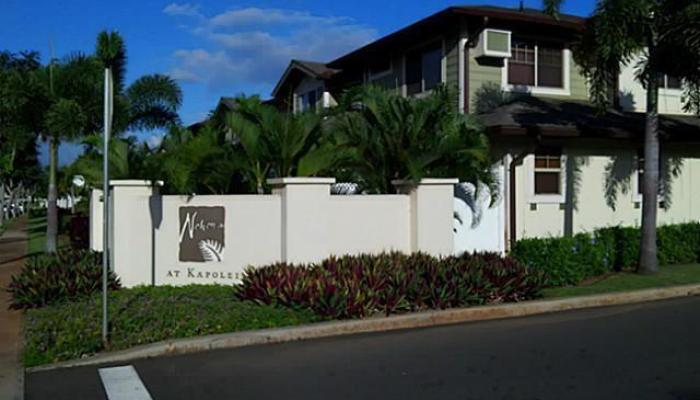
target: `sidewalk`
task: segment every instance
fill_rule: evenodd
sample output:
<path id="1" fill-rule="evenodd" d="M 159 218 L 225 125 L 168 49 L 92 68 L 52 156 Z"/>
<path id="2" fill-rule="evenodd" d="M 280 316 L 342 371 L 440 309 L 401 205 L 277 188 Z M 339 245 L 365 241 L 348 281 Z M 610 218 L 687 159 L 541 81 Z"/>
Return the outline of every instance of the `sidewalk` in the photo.
<path id="1" fill-rule="evenodd" d="M 12 275 L 19 271 L 24 262 L 27 246 L 26 217 L 22 217 L 11 226 L 0 238 L 0 399 L 17 400 L 23 399 L 23 370 L 20 363 L 21 343 L 21 312 L 8 310 L 9 302 L 9 296 L 5 290 L 9 283 Z"/>

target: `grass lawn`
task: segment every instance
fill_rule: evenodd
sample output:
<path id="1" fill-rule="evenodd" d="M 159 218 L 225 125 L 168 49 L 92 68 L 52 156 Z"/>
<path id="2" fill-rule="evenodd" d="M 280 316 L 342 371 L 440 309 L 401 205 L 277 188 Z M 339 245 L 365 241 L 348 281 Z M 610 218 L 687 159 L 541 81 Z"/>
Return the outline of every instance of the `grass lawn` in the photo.
<path id="1" fill-rule="evenodd" d="M 118 350 L 138 345 L 170 339 L 248 330 L 270 328 L 303 324 L 321 320 L 311 312 L 265 306 L 235 300 L 232 286 L 200 285 L 181 287 L 140 287 L 132 289 L 122 289 L 111 293 L 109 301 L 109 317 L 111 329 L 109 350 Z M 101 341 L 101 297 L 99 294 L 81 301 L 64 303 L 27 311 L 25 315 L 25 339 L 24 362 L 27 367 L 65 360 L 78 358 L 104 350 Z"/>
<path id="2" fill-rule="evenodd" d="M 652 275 L 641 275 L 633 273 L 625 272 L 612 275 L 600 281 L 591 284 L 571 287 L 549 288 L 544 291 L 544 298 L 565 297 L 634 290 L 689 284 L 700 283 L 700 264 L 689 264 L 685 265 L 677 265 L 661 267 L 659 273 Z"/>
<path id="3" fill-rule="evenodd" d="M 28 246 L 27 250 L 28 254 L 40 253 L 44 251 L 46 238 L 46 215 L 43 216 L 29 217 L 27 221 L 28 242 Z"/>

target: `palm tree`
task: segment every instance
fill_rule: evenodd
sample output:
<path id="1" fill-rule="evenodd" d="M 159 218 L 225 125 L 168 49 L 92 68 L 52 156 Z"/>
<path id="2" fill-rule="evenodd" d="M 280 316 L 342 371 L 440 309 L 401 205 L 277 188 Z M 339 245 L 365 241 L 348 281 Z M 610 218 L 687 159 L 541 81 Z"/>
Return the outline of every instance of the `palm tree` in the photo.
<path id="1" fill-rule="evenodd" d="M 366 191 L 378 193 L 394 193 L 393 180 L 419 180 L 424 177 L 457 177 L 463 182 L 471 182 L 477 187 L 486 184 L 494 194 L 496 182 L 491 171 L 488 142 L 479 125 L 472 116 L 456 113 L 452 94 L 443 87 L 438 88 L 429 96 L 418 99 L 405 98 L 376 87 L 368 86 L 349 93 L 341 100 L 336 114 L 330 119 L 329 128 L 334 134 L 337 147 L 348 151 L 351 156 L 346 165 L 359 172 L 355 179 Z"/>
<path id="2" fill-rule="evenodd" d="M 81 144 L 87 149 L 69 165 L 60 170 L 63 177 L 60 188 L 70 188 L 73 175 L 82 175 L 85 179 L 88 187 L 100 187 L 102 183 L 103 171 L 102 165 L 103 157 L 101 145 L 103 139 L 102 135 L 92 135 L 84 137 Z M 140 156 L 142 147 L 134 137 L 124 138 L 112 137 L 109 144 L 109 170 L 111 179 L 145 178 L 143 163 Z"/>
<path id="3" fill-rule="evenodd" d="M 233 149 L 222 142 L 219 137 L 218 131 L 211 126 L 205 126 L 195 135 L 186 129 L 179 127 L 173 127 L 160 144 L 145 160 L 145 170 L 151 175 L 152 179 L 164 179 L 166 184 L 165 191 L 170 193 L 189 194 L 197 193 L 214 194 L 227 194 L 237 191 L 240 181 L 236 166 L 233 160 Z"/>
<path id="4" fill-rule="evenodd" d="M 38 53 L 30 52 L 15 54 L 3 50 L 0 54 L 0 226 L 4 221 L 5 207 L 4 202 L 6 194 L 12 199 L 17 191 L 32 185 L 36 181 L 38 165 L 37 153 L 35 143 L 35 110 L 33 102 L 36 94 L 35 83 L 32 78 L 32 73 L 40 66 Z"/>
<path id="5" fill-rule="evenodd" d="M 335 164 L 337 155 L 322 142 L 321 118 L 316 114 L 311 112 L 296 114 L 283 113 L 273 107 L 262 104 L 257 97 L 239 97 L 235 110 L 228 113 L 224 118 L 224 128 L 233 133 L 232 143 L 235 151 L 235 164 L 241 172 L 245 181 L 249 183 L 251 190 L 259 194 L 264 193 L 267 178 L 293 176 L 313 176 L 327 171 Z"/>
<path id="6" fill-rule="evenodd" d="M 593 15 L 587 22 L 587 26 L 576 55 L 590 83 L 591 98 L 602 111 L 607 107 L 621 66 L 631 62 L 640 54 L 644 57 L 637 67 L 637 78 L 646 88 L 647 102 L 644 147 L 644 176 L 642 184 L 642 234 L 638 273 L 654 273 L 658 271 L 656 232 L 659 185 L 660 146 L 658 109 L 659 77 L 665 74 L 684 80 L 686 88 L 686 109 L 700 112 L 700 67 L 700 27 L 697 23 L 700 19 L 700 8 L 695 0 L 600 0 L 597 5 Z M 555 15 L 563 0 L 545 0 L 545 9 Z"/>
<path id="7" fill-rule="evenodd" d="M 60 63 L 53 59 L 42 72 L 49 104 L 43 117 L 44 122 L 43 133 L 49 144 L 49 172 L 46 251 L 53 253 L 56 249 L 57 225 L 57 207 L 56 171 L 58 163 L 58 148 L 62 140 L 74 140 L 87 135 L 99 134 L 102 130 L 103 69 L 110 68 L 114 84 L 114 112 L 113 131 L 118 135 L 129 129 L 154 129 L 180 123 L 177 113 L 182 101 L 182 92 L 176 82 L 167 76 L 157 74 L 140 77 L 128 87 L 123 86 L 126 67 L 126 52 L 123 40 L 117 32 L 102 32 L 98 36 L 95 56 L 77 54 L 69 57 Z"/>

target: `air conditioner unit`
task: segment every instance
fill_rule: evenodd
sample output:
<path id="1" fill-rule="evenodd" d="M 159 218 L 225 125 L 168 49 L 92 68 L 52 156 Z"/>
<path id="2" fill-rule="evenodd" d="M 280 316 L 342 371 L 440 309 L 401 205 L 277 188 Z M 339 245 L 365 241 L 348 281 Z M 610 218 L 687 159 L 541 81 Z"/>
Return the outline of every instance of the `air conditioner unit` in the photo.
<path id="1" fill-rule="evenodd" d="M 476 57 L 511 58 L 511 31 L 491 29 L 484 29 L 480 34 L 478 43 L 474 53 Z"/>

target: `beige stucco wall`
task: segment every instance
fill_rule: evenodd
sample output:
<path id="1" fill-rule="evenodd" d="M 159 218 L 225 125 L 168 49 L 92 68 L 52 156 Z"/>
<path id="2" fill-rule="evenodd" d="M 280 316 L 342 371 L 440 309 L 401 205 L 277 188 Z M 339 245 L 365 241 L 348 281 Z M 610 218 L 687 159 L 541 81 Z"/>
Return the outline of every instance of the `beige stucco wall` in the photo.
<path id="1" fill-rule="evenodd" d="M 630 111 L 645 112 L 647 103 L 646 90 L 642 85 L 635 77 L 637 69 L 636 65 L 641 61 L 642 57 L 641 55 L 634 58 L 627 64 L 622 67 L 619 79 L 619 85 L 621 98 L 620 102 L 622 107 L 626 110 Z M 682 90 L 678 89 L 668 89 L 660 88 L 659 95 L 658 105 L 660 113 L 669 114 L 687 114 L 683 109 L 682 95 Z"/>
<path id="2" fill-rule="evenodd" d="M 110 206 L 110 217 L 112 230 L 110 237 L 110 265 L 118 274 L 122 284 L 126 287 L 151 282 L 151 259 L 150 254 L 152 247 L 150 201 L 153 195 L 154 191 L 149 182 L 133 180 L 126 181 L 111 181 Z M 119 270 L 115 268 L 119 266 L 130 266 Z"/>
<path id="3" fill-rule="evenodd" d="M 332 234 L 328 236 L 327 249 L 328 254 L 355 254 L 376 251 L 380 243 L 383 251 L 393 251 L 410 252 L 410 202 L 408 196 L 400 195 L 369 195 L 365 196 L 331 196 L 327 205 L 327 217 L 333 229 Z"/>
<path id="4" fill-rule="evenodd" d="M 605 186 L 606 168 L 614 158 L 623 159 L 630 168 L 635 167 L 634 153 L 622 150 L 605 155 L 588 156 L 583 153 L 564 149 L 564 155 L 574 158 L 581 162 L 579 177 L 580 183 L 576 197 L 577 209 L 573 210 L 572 227 L 574 233 L 588 231 L 601 227 L 618 225 L 629 226 L 639 226 L 641 222 L 641 197 L 637 195 L 637 177 L 636 170 L 631 173 L 628 193 L 618 192 L 614 210 L 605 203 Z M 518 184 L 516 199 L 517 238 L 560 236 L 564 234 L 566 207 L 563 202 L 539 201 L 532 195 L 533 175 L 533 156 L 527 156 L 522 165 L 516 168 L 516 177 Z M 700 159 L 686 158 L 680 175 L 672 181 L 672 202 L 666 209 L 660 207 L 658 215 L 658 224 L 667 224 L 700 220 Z M 570 190 L 570 181 L 565 189 Z"/>

